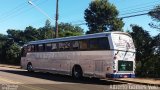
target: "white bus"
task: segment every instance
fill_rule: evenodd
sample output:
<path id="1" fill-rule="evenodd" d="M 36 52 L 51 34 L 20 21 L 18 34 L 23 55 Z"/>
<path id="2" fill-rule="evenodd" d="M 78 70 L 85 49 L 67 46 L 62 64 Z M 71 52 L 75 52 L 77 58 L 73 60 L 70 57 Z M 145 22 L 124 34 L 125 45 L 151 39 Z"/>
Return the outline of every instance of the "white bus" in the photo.
<path id="1" fill-rule="evenodd" d="M 29 71 L 34 71 L 47 72 L 59 74 L 71 75 L 75 77 L 75 78 L 86 77 L 107 78 L 121 78 L 126 77 L 131 78 L 135 77 L 135 49 L 132 38 L 129 34 L 122 32 L 105 32 L 103 33 L 92 34 L 81 36 L 77 36 L 61 38 L 32 41 L 25 45 L 23 48 L 21 61 L 21 65 L 23 69 L 27 69 Z"/>

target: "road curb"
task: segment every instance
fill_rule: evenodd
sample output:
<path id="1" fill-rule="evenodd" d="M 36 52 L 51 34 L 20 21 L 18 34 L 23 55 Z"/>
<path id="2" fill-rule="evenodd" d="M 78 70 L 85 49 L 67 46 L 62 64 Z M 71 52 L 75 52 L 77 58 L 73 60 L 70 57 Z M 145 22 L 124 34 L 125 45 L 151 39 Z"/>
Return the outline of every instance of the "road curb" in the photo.
<path id="1" fill-rule="evenodd" d="M 21 67 L 19 66 L 7 65 L 0 64 L 0 67 L 4 67 L 17 69 L 21 69 Z"/>
<path id="2" fill-rule="evenodd" d="M 160 84 L 153 84 L 140 82 L 133 81 L 123 80 L 117 80 L 115 81 L 119 81 L 131 83 L 144 85 L 156 86 L 160 87 Z"/>

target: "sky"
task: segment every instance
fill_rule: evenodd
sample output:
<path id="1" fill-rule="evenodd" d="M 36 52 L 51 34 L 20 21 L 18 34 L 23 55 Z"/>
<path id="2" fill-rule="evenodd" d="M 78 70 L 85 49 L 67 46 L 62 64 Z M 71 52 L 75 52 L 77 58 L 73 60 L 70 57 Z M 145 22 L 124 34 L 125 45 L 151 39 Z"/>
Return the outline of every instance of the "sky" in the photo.
<path id="1" fill-rule="evenodd" d="M 55 20 L 56 4 L 56 0 L 32 0 L 32 1 L 41 11 L 32 5 L 28 4 L 28 0 L 0 0 L 0 33 L 3 34 L 8 34 L 5 32 L 9 29 L 23 30 L 28 26 L 32 26 L 36 28 L 43 27 L 47 19 L 51 18 L 50 20 L 52 25 L 55 25 Z M 83 23 L 85 23 L 84 16 L 84 12 L 87 7 L 88 9 L 89 3 L 93 0 L 59 0 L 59 22 L 71 23 L 75 25 Z M 160 4 L 160 0 L 109 0 L 110 3 L 114 4 L 119 12 L 119 17 L 127 16 L 137 14 L 144 13 L 151 9 L 155 6 L 159 4 Z M 123 19 L 125 26 L 122 28 L 126 31 L 127 30 L 131 30 L 130 25 L 132 24 L 136 24 L 143 27 L 146 30 L 153 36 L 157 35 L 159 32 L 155 29 L 150 28 L 148 24 L 153 21 L 152 20 L 151 17 L 147 15 L 143 16 L 135 17 Z M 88 29 L 86 25 L 85 25 L 83 25 L 79 26 L 82 27 L 86 32 Z"/>

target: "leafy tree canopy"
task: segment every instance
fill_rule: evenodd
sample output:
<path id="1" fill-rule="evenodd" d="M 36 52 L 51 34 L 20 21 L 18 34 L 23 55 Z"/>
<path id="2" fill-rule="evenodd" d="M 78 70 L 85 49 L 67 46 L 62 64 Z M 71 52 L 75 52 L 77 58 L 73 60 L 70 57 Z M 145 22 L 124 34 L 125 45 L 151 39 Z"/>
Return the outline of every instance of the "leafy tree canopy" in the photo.
<path id="1" fill-rule="evenodd" d="M 64 37 L 73 36 L 77 36 L 85 34 L 84 33 L 82 28 L 78 26 L 75 26 L 69 23 L 60 23 L 58 27 L 59 27 L 59 37 Z"/>
<path id="2" fill-rule="evenodd" d="M 48 20 L 45 22 L 45 26 L 38 29 L 35 28 L 31 26 L 26 27 L 25 30 L 21 30 L 9 29 L 7 31 L 8 35 L 4 35 L 0 34 L 0 63 L 3 63 L 18 64 L 20 61 L 21 45 L 22 46 L 30 41 L 40 40 L 54 38 L 55 34 L 54 29 L 56 27 L 51 26 L 51 24 L 49 20 Z M 77 26 L 71 25 L 73 24 L 65 23 L 60 23 L 59 26 L 59 35 L 60 37 L 75 36 L 84 34 L 83 31 L 83 29 Z"/>
<path id="3" fill-rule="evenodd" d="M 49 39 L 54 37 L 55 35 L 55 33 L 53 27 L 51 26 L 51 22 L 48 20 L 46 20 L 45 25 L 44 27 L 38 29 L 40 36 L 39 34 L 39 39 Z"/>
<path id="4" fill-rule="evenodd" d="M 137 57 L 136 60 L 139 60 L 137 61 L 141 60 L 145 60 L 151 55 L 153 51 L 152 50 L 153 45 L 152 44 L 152 38 L 148 32 L 146 31 L 141 27 L 137 25 L 131 25 L 132 29 L 132 32 L 129 34 L 131 34 L 135 44 Z"/>
<path id="5" fill-rule="evenodd" d="M 157 6 L 149 12 L 149 14 L 152 18 L 154 22 L 155 21 L 158 23 L 151 22 L 149 25 L 153 28 L 158 29 L 160 32 L 160 5 Z"/>
<path id="6" fill-rule="evenodd" d="M 138 73 L 137 75 L 145 76 L 156 77 L 160 77 L 160 64 L 159 59 L 160 61 L 160 54 L 159 56 L 160 52 L 159 53 L 160 49 L 160 35 L 154 36 L 156 37 L 151 37 L 150 34 L 141 27 L 137 25 L 131 25 L 132 29 L 132 32 L 129 33 L 131 34 L 134 41 L 134 42 L 136 49 L 136 60 L 138 63 L 137 62 L 137 67 L 136 72 Z"/>
<path id="7" fill-rule="evenodd" d="M 89 31 L 86 33 L 95 33 L 109 31 L 122 31 L 122 26 L 123 28 L 124 24 L 122 20 L 118 19 L 118 13 L 119 15 L 118 11 L 114 5 L 108 2 L 108 0 L 94 0 L 88 5 L 90 6 L 86 9 L 84 15 L 85 13 L 84 19 L 85 17 L 85 21 L 86 21 L 89 28 Z"/>

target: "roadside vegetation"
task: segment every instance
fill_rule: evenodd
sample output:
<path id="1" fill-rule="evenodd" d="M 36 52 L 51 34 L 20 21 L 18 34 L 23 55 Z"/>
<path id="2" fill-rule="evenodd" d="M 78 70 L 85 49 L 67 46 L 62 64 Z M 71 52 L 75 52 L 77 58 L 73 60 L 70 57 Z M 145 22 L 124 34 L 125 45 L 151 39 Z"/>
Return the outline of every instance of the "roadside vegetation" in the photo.
<path id="1" fill-rule="evenodd" d="M 132 24 L 131 26 L 131 30 L 128 31 L 131 35 L 134 41 L 134 42 L 136 49 L 136 73 L 138 77 L 153 77 L 160 78 L 160 32 L 159 34 L 158 32 L 156 36 L 151 36 L 150 33 L 143 29 L 144 28 L 138 25 Z M 38 40 L 47 39 L 53 38 L 55 35 L 55 31 L 54 33 L 55 27 L 50 25 L 52 24 L 47 20 L 44 27 L 39 28 L 37 29 L 31 26 L 26 27 L 25 30 L 20 30 L 8 29 L 7 31 L 7 35 L 0 34 L 0 63 L 14 64 L 18 64 L 20 63 L 21 47 L 26 43 L 30 41 Z M 84 18 L 87 23 L 87 25 L 89 29 L 86 33 L 87 34 L 103 32 L 112 31 L 125 31 L 122 29 L 124 25 L 123 20 L 118 18 L 119 13 L 115 6 L 112 4 L 107 1 L 109 0 L 95 0 L 90 3 L 88 8 L 84 11 Z M 81 27 L 73 25 L 69 23 L 60 23 L 59 26 L 59 37 L 64 37 L 81 35 L 85 34 L 83 29 Z M 150 11 L 148 15 L 152 17 L 153 19 L 149 25 L 156 30 L 160 31 L 160 23 L 159 25 L 160 19 L 160 6 L 156 6 L 152 11 Z"/>
<path id="2" fill-rule="evenodd" d="M 37 29 L 31 26 L 26 27 L 25 30 L 20 30 L 8 29 L 7 31 L 7 35 L 0 34 L 0 63 L 13 64 L 20 64 L 21 50 L 21 49 L 23 46 L 25 44 L 30 41 L 41 40 L 46 39 L 50 39 L 55 37 L 54 26 L 51 26 L 50 21 L 48 20 L 46 20 L 45 26 Z M 84 33 L 82 28 L 78 26 L 73 25 L 69 23 L 60 23 L 59 26 L 59 37 L 65 37 L 72 36 L 83 35 Z"/>

